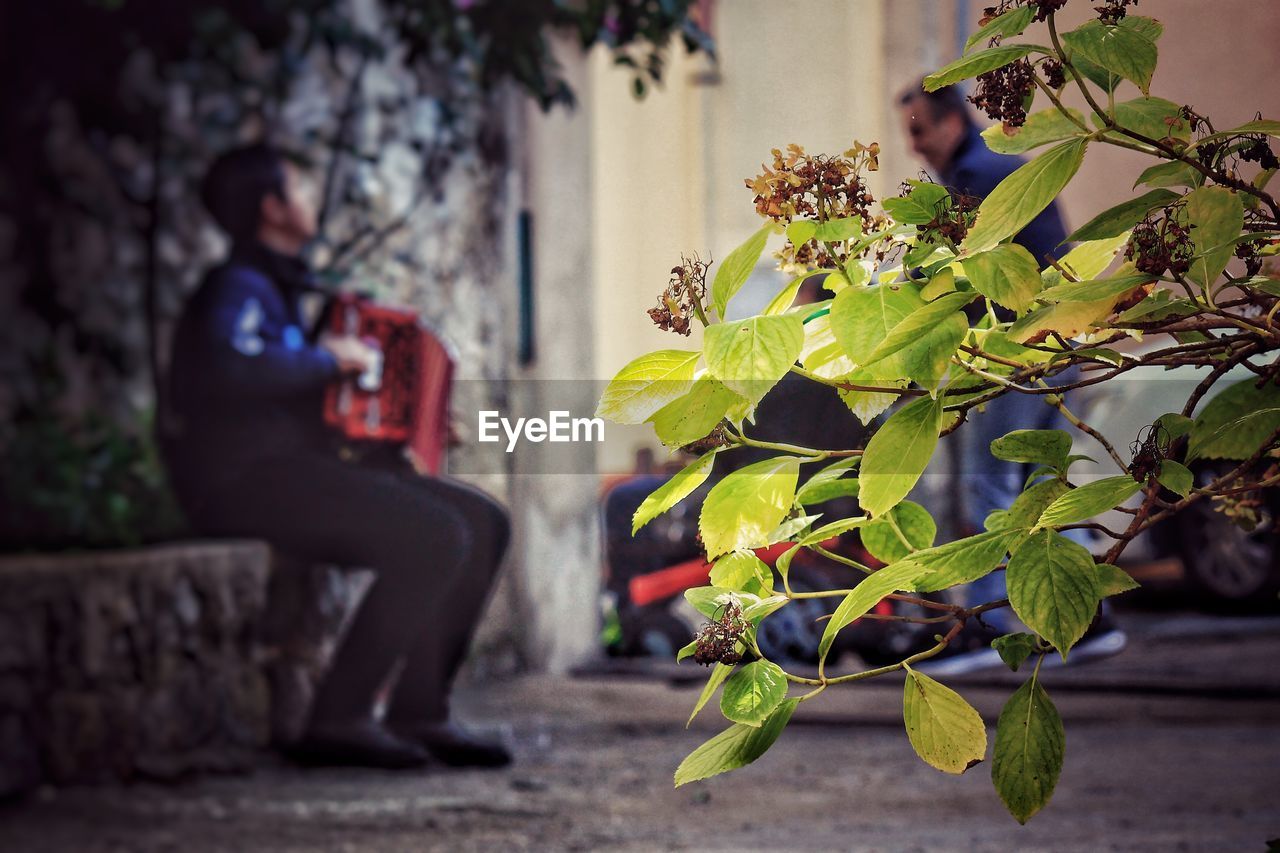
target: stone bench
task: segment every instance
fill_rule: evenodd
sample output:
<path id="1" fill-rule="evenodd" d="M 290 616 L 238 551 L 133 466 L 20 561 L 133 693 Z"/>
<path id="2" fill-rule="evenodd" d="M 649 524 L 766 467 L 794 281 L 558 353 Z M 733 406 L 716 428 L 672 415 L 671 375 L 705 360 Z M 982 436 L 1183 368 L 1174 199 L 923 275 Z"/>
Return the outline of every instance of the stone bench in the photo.
<path id="1" fill-rule="evenodd" d="M 197 771 L 246 769 L 269 740 L 286 741 L 298 734 L 314 682 L 363 583 L 361 578 L 323 567 L 289 564 L 290 571 L 272 570 L 272 553 L 258 542 L 192 542 L 123 550 L 47 555 L 13 555 L 0 558 L 0 797 L 41 785 L 136 779 L 171 779 Z"/>

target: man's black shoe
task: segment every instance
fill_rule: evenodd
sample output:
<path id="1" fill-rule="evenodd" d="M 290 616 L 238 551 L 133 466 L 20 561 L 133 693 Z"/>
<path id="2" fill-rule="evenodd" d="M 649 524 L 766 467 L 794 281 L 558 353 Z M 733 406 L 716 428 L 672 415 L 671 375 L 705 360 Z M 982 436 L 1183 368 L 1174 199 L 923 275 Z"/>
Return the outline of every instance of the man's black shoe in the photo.
<path id="1" fill-rule="evenodd" d="M 445 764 L 457 767 L 485 767 L 496 768 L 508 765 L 512 759 L 510 751 L 499 741 L 486 739 L 471 733 L 460 727 L 448 722 L 394 726 L 397 733 L 423 746 L 434 757 Z"/>
<path id="2" fill-rule="evenodd" d="M 325 724 L 313 726 L 301 740 L 286 750 L 286 755 L 297 763 L 309 766 L 331 766 L 364 767 L 387 769 L 405 769 L 424 766 L 430 758 L 427 752 L 415 743 L 398 737 L 376 722 L 370 720 L 356 723 L 342 724 Z"/>

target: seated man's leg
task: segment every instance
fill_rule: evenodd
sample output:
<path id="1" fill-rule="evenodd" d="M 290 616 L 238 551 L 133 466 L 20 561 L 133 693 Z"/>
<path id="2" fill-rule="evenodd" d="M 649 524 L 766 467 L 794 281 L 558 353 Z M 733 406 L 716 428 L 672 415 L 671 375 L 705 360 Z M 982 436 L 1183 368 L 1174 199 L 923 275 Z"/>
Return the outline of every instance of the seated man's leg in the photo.
<path id="1" fill-rule="evenodd" d="M 356 729 L 371 725 L 376 693 L 420 633 L 434 600 L 456 584 L 467 567 L 473 538 L 463 515 L 443 497 L 411 487 L 389 472 L 358 467 L 319 455 L 298 455 L 265 461 L 241 487 L 211 503 L 204 525 L 210 532 L 263 538 L 285 551 L 314 560 L 372 568 L 377 574 L 316 695 L 309 730 L 314 733 Z"/>
<path id="2" fill-rule="evenodd" d="M 458 573 L 453 585 L 436 587 L 429 620 L 414 641 L 387 712 L 389 726 L 418 738 L 438 757 L 452 764 L 503 765 L 511 759 L 504 747 L 472 737 L 449 723 L 449 694 L 490 595 L 509 542 L 510 525 L 506 511 L 488 495 L 464 483 L 447 479 L 414 477 L 409 485 L 445 499 L 460 513 L 474 543 L 464 570 Z"/>

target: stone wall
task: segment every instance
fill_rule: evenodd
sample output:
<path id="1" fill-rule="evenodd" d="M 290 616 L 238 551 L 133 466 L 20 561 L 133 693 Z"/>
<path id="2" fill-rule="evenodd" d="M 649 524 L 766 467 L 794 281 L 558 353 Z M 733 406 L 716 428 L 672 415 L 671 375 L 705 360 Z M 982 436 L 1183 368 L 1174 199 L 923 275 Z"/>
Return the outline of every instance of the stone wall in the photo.
<path id="1" fill-rule="evenodd" d="M 245 769 L 268 738 L 269 700 L 261 632 L 269 570 L 269 553 L 261 543 L 197 543 L 63 556 L 16 556 L 0 559 L 0 797 L 46 782 L 58 784 L 141 778 L 171 779 L 197 771 Z"/>

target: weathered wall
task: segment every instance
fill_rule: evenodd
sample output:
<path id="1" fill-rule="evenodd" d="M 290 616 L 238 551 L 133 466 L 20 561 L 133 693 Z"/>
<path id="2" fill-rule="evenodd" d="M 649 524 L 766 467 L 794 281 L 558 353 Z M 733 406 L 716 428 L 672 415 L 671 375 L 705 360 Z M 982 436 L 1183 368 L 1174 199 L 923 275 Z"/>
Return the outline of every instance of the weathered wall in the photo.
<path id="1" fill-rule="evenodd" d="M 32 386 L 27 357 L 53 341 L 69 386 L 60 403 L 71 411 L 95 410 L 136 422 L 154 403 L 146 360 L 143 283 L 147 257 L 146 212 L 129 194 L 146 201 L 158 173 L 159 230 L 156 240 L 163 348 L 183 300 L 226 247 L 198 203 L 196 188 L 203 170 L 218 151 L 265 133 L 311 155 L 327 201 L 322 239 L 312 258 L 327 280 L 417 308 L 457 350 L 459 411 L 507 407 L 513 378 L 589 377 L 593 340 L 589 334 L 563 336 L 548 313 L 538 315 L 543 346 L 536 363 L 518 375 L 514 364 L 516 279 L 515 215 L 522 206 L 538 210 L 537 287 L 541 306 L 571 297 L 589 305 L 583 272 L 590 269 L 590 237 L 557 231 L 556 224 L 582 215 L 589 197 L 584 112 L 542 115 L 512 91 L 478 97 L 458 69 L 404 71 L 394 45 L 385 57 L 362 62 L 356 55 L 340 55 L 336 64 L 318 51 L 304 58 L 303 70 L 279 109 L 248 109 L 225 92 L 212 94 L 175 82 L 165 91 L 164 148 L 157 174 L 151 152 L 119 140 L 87 137 L 65 110 L 58 113 L 47 143 L 50 195 L 40 200 L 53 224 L 47 245 L 37 246 L 51 277 L 33 281 L 15 255 L 18 241 L 13 224 L 0 219 L 0 335 L 9 342 L 0 352 L 0 417 Z M 479 671 L 488 674 L 524 667 L 564 669 L 591 652 L 596 631 L 597 556 L 593 478 L 584 475 L 572 489 L 536 477 L 514 486 L 512 470 L 537 471 L 539 463 L 474 452 L 475 423 L 461 423 L 464 444 L 451 452 L 451 469 L 511 506 L 519 538 L 477 640 Z M 17 298 L 27 285 L 92 333 L 89 344 L 52 331 Z M 367 31 L 383 33 L 374 2 L 351 0 Z M 562 58 L 577 83 L 586 84 L 581 53 L 566 46 Z M 136 75 L 140 92 L 156 85 L 143 60 Z M 324 140 L 338 137 L 344 152 L 334 163 Z M 104 348 L 120 350 L 121 362 L 112 369 L 103 358 Z M 517 156 L 526 144 L 538 152 L 522 161 Z"/>

